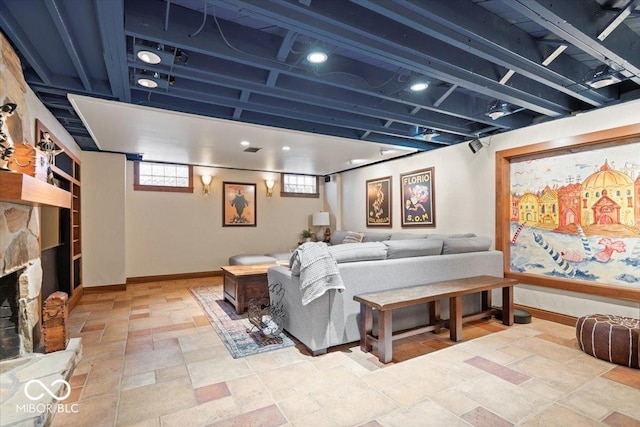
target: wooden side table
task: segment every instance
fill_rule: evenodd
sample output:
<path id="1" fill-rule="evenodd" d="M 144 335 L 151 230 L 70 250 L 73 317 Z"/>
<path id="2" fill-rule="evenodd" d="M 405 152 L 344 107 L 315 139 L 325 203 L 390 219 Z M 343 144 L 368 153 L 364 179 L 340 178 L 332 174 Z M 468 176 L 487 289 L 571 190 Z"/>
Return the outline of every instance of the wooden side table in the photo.
<path id="1" fill-rule="evenodd" d="M 222 266 L 221 268 L 224 274 L 224 300 L 229 301 L 236 309 L 236 314 L 242 314 L 248 306 L 248 301 L 253 298 L 269 297 L 268 288 L 267 269 L 276 264 L 269 264 L 244 265 Z"/>

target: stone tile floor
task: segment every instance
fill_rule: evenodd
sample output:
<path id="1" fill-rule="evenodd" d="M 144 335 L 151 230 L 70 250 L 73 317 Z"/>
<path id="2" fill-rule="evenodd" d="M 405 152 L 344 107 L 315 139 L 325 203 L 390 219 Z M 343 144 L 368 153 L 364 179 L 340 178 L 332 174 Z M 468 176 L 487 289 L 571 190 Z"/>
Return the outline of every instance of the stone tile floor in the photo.
<path id="1" fill-rule="evenodd" d="M 375 354 L 361 352 L 357 343 L 339 347 L 320 357 L 312 357 L 300 346 L 233 360 L 188 290 L 190 286 L 221 285 L 221 277 L 209 278 L 130 285 L 126 291 L 86 295 L 70 315 L 73 337 L 81 337 L 85 355 L 71 378 L 72 392 L 65 403 L 77 403 L 78 412 L 57 414 L 52 426 L 385 426 L 640 426 L 640 370 L 618 366 L 590 357 L 577 349 L 573 327 L 535 319 L 531 324 L 506 327 L 494 320 L 465 324 L 462 343 L 451 343 L 446 329 L 438 334 L 427 333 L 394 342 L 394 363 L 380 365 Z"/>

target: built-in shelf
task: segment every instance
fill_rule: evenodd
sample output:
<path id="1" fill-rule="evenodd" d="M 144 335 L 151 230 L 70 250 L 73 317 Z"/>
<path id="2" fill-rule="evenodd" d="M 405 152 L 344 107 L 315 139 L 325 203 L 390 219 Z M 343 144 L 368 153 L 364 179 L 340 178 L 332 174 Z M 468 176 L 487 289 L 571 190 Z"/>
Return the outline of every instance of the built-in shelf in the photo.
<path id="1" fill-rule="evenodd" d="M 33 206 L 50 206 L 71 209 L 71 193 L 25 174 L 18 172 L 0 171 L 0 201 Z"/>

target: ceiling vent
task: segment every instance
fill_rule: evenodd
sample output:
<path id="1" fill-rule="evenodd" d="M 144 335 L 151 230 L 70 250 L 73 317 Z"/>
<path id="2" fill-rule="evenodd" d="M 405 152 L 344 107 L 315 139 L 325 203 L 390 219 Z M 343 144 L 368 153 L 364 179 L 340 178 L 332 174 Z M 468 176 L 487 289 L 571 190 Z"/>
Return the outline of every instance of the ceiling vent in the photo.
<path id="1" fill-rule="evenodd" d="M 245 151 L 243 152 L 255 153 L 262 149 L 261 147 L 249 147 L 242 151 Z"/>

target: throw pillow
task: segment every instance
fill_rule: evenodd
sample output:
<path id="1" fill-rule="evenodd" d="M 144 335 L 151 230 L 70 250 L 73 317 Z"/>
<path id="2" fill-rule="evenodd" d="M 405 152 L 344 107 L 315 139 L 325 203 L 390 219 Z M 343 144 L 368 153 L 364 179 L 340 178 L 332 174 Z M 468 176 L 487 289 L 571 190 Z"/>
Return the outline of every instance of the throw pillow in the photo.
<path id="1" fill-rule="evenodd" d="M 364 237 L 363 233 L 348 231 L 342 242 L 343 243 L 361 243 Z"/>
<path id="2" fill-rule="evenodd" d="M 344 239 L 348 232 L 340 230 L 336 230 L 331 233 L 330 243 L 333 245 L 337 245 L 342 244 Z"/>
<path id="3" fill-rule="evenodd" d="M 387 258 L 390 259 L 414 257 L 436 255 L 440 255 L 442 250 L 443 241 L 438 239 L 411 239 L 407 240 L 391 240 L 383 242 L 387 247 Z"/>
<path id="4" fill-rule="evenodd" d="M 476 236 L 476 237 L 444 239 L 442 254 L 450 254 L 474 252 L 485 251 L 489 250 L 492 242 L 492 239 L 488 237 Z"/>
<path id="5" fill-rule="evenodd" d="M 345 245 L 329 246 L 329 253 L 333 256 L 337 263 L 355 262 L 359 261 L 384 260 L 387 256 L 387 247 L 381 242 L 369 242 L 356 245 Z"/>

